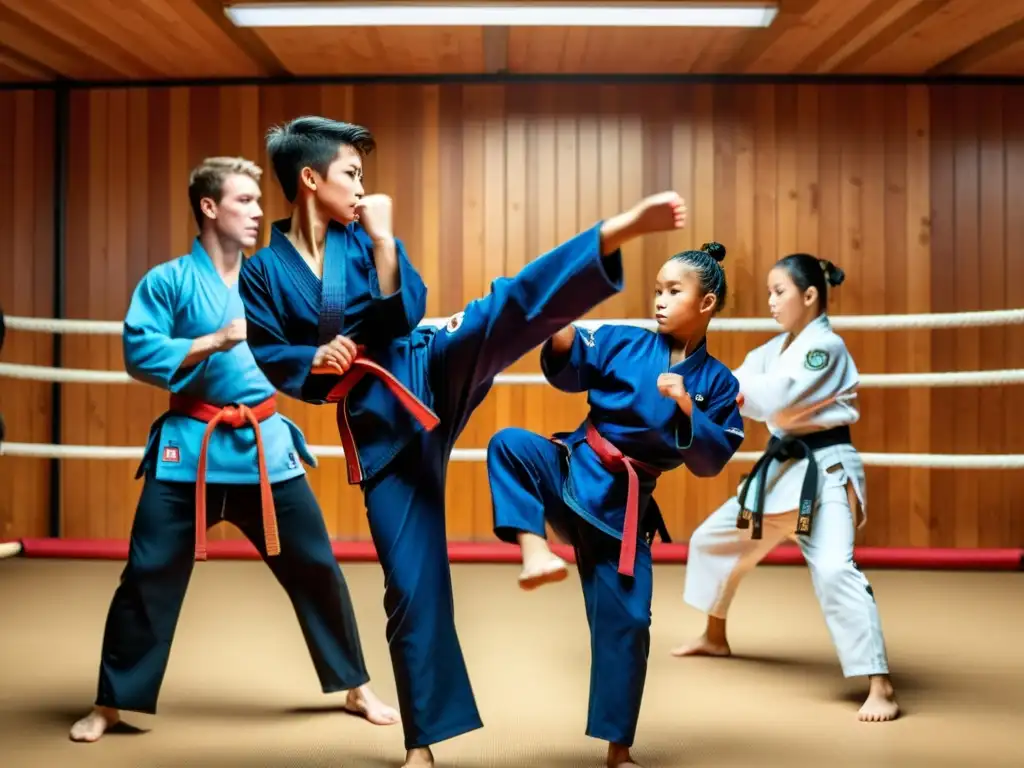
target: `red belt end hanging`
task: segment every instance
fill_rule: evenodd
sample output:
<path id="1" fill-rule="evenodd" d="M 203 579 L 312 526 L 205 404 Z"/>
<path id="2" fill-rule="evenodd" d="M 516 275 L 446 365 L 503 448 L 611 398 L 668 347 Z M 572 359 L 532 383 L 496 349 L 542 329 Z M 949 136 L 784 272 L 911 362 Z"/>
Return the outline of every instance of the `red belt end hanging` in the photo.
<path id="1" fill-rule="evenodd" d="M 628 504 L 624 522 L 620 553 L 618 572 L 623 575 L 633 577 L 634 571 L 638 523 L 635 506 Z"/>
<path id="2" fill-rule="evenodd" d="M 623 541 L 623 545 L 619 560 L 618 573 L 631 578 L 634 577 L 634 570 L 635 552 L 626 553 L 625 541 Z"/>

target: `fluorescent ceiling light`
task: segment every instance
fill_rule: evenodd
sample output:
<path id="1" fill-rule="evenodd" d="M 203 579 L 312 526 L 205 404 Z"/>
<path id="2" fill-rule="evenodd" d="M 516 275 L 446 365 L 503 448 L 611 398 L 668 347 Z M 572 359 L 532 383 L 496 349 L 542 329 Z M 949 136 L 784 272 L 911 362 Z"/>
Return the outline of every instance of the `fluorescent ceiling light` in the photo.
<path id="1" fill-rule="evenodd" d="M 622 3 L 617 5 L 535 4 L 404 4 L 276 3 L 250 3 L 225 6 L 225 14 L 238 27 L 249 27 L 491 26 L 614 27 L 769 27 L 777 13 L 777 7 L 768 3 L 698 4 L 638 4 Z"/>

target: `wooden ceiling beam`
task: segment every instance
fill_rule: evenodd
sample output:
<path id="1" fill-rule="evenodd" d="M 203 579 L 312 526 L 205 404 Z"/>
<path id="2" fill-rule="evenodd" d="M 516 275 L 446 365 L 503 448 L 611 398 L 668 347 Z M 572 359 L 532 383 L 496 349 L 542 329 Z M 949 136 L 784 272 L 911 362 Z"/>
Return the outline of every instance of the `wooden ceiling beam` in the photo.
<path id="1" fill-rule="evenodd" d="M 235 26 L 224 13 L 225 6 L 232 4 L 235 0 L 191 0 L 199 8 L 232 40 L 238 45 L 240 49 L 264 70 L 264 74 L 271 77 L 286 77 L 292 74 L 253 29 Z"/>
<path id="2" fill-rule="evenodd" d="M 74 68 L 73 64 L 84 63 L 86 68 L 98 78 L 123 78 L 124 74 L 81 50 L 70 46 L 66 41 L 21 15 L 15 13 L 8 8 L 0 7 L 0 39 L 3 39 L 6 49 L 18 55 L 26 61 L 53 71 L 56 77 L 71 80 L 75 79 L 74 74 L 63 69 Z M 43 62 L 40 55 L 45 55 L 49 58 Z"/>
<path id="3" fill-rule="evenodd" d="M 909 34 L 926 20 L 949 4 L 952 0 L 924 0 L 909 9 L 885 28 L 882 32 L 848 55 L 834 66 L 831 71 L 838 74 L 857 74 L 865 64 L 876 55 L 893 45 Z"/>
<path id="4" fill-rule="evenodd" d="M 816 74 L 824 67 L 827 71 L 831 62 L 838 63 L 868 40 L 865 35 L 873 37 L 883 31 L 889 24 L 885 17 L 901 4 L 908 6 L 913 3 L 920 3 L 922 0 L 871 0 L 860 12 L 821 43 L 799 62 L 794 72 L 804 74 Z"/>
<path id="5" fill-rule="evenodd" d="M 1018 20 L 977 41 L 968 47 L 940 62 L 930 69 L 926 74 L 933 75 L 953 75 L 965 73 L 974 66 L 999 53 L 1005 49 L 1019 42 L 1024 36 L 1024 20 Z"/>
<path id="6" fill-rule="evenodd" d="M 495 27 L 483 27 L 484 71 L 489 74 L 504 74 L 508 72 L 509 64 L 509 46 L 510 28 L 506 26 L 499 26 Z"/>
<path id="7" fill-rule="evenodd" d="M 789 30 L 798 25 L 804 16 L 819 2 L 825 0 L 778 0 L 779 11 L 769 28 L 750 30 L 748 39 L 722 68 L 723 72 L 730 74 L 741 74 L 745 72 Z"/>
<path id="8" fill-rule="evenodd" d="M 8 69 L 24 77 L 39 81 L 54 81 L 63 79 L 59 73 L 39 62 L 5 45 L 0 44 L 0 62 Z"/>

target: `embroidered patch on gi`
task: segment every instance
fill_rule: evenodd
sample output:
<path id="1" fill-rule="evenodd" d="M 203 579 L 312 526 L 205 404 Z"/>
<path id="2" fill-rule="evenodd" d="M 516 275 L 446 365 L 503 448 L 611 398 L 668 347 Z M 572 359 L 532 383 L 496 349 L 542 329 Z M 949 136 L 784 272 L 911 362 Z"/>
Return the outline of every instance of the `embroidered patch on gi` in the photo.
<path id="1" fill-rule="evenodd" d="M 162 456 L 162 461 L 166 463 L 179 463 L 180 459 L 180 453 L 178 447 L 169 445 L 164 448 Z"/>
<path id="2" fill-rule="evenodd" d="M 465 313 L 460 311 L 449 318 L 449 319 L 445 327 L 446 328 L 446 332 L 450 334 L 456 332 L 462 325 Z"/>
<path id="3" fill-rule="evenodd" d="M 288 466 L 290 469 L 294 469 L 298 467 L 298 460 L 295 453 L 290 451 L 288 454 Z"/>
<path id="4" fill-rule="evenodd" d="M 734 428 L 726 428 L 724 432 L 735 435 L 741 438 L 741 439 L 745 438 L 745 433 L 741 430 Z"/>
<path id="5" fill-rule="evenodd" d="M 700 403 L 704 401 L 704 397 L 702 394 L 698 393 L 699 394 L 695 394 L 693 398 L 695 402 L 696 402 Z"/>
<path id="6" fill-rule="evenodd" d="M 596 343 L 592 332 L 587 329 L 581 327 L 577 327 L 576 330 L 584 344 L 588 347 L 595 348 Z"/>
<path id="7" fill-rule="evenodd" d="M 808 369 L 816 371 L 824 369 L 828 364 L 830 357 L 828 352 L 824 350 L 812 350 L 807 353 L 805 360 L 805 365 Z"/>

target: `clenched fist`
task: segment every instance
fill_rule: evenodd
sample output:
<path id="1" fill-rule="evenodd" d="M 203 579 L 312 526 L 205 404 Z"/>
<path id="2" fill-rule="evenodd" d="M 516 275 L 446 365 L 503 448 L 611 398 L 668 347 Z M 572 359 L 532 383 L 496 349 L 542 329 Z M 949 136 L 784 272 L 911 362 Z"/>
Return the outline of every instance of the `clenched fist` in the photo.
<path id="1" fill-rule="evenodd" d="M 676 401 L 682 411 L 688 416 L 692 414 L 692 401 L 685 387 L 684 381 L 681 375 L 670 373 L 660 374 L 657 381 L 658 390 L 661 394 Z"/>
<path id="2" fill-rule="evenodd" d="M 347 372 L 358 353 L 358 347 L 353 341 L 343 335 L 338 335 L 328 343 L 319 347 L 314 356 L 312 363 L 312 368 L 328 367 L 336 369 L 340 375 Z"/>
<path id="3" fill-rule="evenodd" d="M 356 212 L 358 219 L 373 241 L 388 240 L 393 238 L 393 230 L 392 219 L 393 205 L 390 197 L 383 194 L 375 194 L 364 197 L 356 206 Z"/>
<path id="4" fill-rule="evenodd" d="M 221 329 L 217 333 L 217 347 L 218 351 L 223 351 L 228 350 L 240 343 L 246 340 L 246 334 L 247 328 L 245 319 L 235 319 Z"/>
<path id="5" fill-rule="evenodd" d="M 663 396 L 678 400 L 687 394 L 682 376 L 671 373 L 665 373 L 658 376 L 657 384 L 659 391 Z"/>

